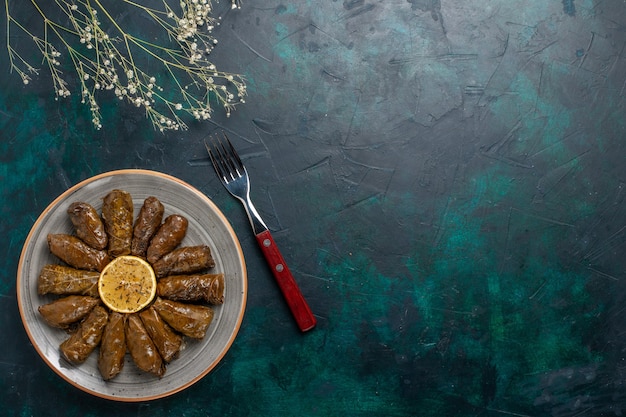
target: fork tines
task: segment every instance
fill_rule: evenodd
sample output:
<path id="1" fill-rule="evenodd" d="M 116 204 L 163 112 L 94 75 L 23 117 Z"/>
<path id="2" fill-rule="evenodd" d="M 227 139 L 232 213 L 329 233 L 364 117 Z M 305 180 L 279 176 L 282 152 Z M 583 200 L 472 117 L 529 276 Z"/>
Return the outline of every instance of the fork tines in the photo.
<path id="1" fill-rule="evenodd" d="M 220 134 L 210 135 L 208 141 L 210 142 L 205 141 L 205 145 L 214 168 L 218 174 L 224 181 L 228 182 L 237 178 L 243 176 L 245 168 L 237 152 L 226 134 L 222 130 L 220 139 Z"/>

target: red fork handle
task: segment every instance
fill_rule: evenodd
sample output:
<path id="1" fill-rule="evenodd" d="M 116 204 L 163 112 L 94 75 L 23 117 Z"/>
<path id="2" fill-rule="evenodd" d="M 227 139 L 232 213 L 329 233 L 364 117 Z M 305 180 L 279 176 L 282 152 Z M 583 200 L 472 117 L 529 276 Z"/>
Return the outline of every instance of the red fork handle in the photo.
<path id="1" fill-rule="evenodd" d="M 285 261 L 268 230 L 266 230 L 256 235 L 257 241 L 267 261 L 289 307 L 301 331 L 305 332 L 312 329 L 316 324 L 316 320 L 311 311 Z"/>

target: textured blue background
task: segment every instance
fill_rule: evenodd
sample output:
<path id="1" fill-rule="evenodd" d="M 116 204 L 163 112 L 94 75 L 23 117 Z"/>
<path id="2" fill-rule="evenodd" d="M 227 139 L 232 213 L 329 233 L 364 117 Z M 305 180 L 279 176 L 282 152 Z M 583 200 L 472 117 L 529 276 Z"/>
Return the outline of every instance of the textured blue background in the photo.
<path id="1" fill-rule="evenodd" d="M 227 119 L 218 112 L 212 122 L 192 124 L 187 132 L 156 134 L 139 111 L 105 98 L 103 129 L 93 131 L 87 111 L 75 97 L 55 102 L 48 76 L 43 75 L 26 87 L 8 69 L 6 54 L 0 61 L 0 165 L 1 195 L 0 325 L 3 353 L 0 363 L 2 415 L 17 416 L 265 416 L 289 415 L 362 416 L 612 416 L 626 411 L 626 322 L 623 314 L 626 297 L 626 119 L 626 3 L 620 0 L 479 0 L 297 1 L 244 2 L 241 11 L 224 11 L 214 58 L 223 70 L 244 74 L 249 86 L 248 102 Z M 94 398 L 68 385 L 47 368 L 30 345 L 19 318 L 15 295 L 15 274 L 22 243 L 40 212 L 64 189 L 95 174 L 119 168 L 147 168 L 177 176 L 205 192 L 225 212 L 242 241 L 249 272 L 249 299 L 242 329 L 231 350 L 215 370 L 191 388 L 169 398 L 141 404 L 120 404 Z M 310 334 L 299 334 L 260 255 L 241 207 L 226 193 L 209 166 L 201 140 L 218 128 L 226 129 L 245 160 L 253 180 L 253 200 L 273 232 L 319 321 L 318 327 Z M 28 17 L 30 8 L 10 1 L 16 12 Z M 3 17 L 1 41 L 6 39 Z"/>

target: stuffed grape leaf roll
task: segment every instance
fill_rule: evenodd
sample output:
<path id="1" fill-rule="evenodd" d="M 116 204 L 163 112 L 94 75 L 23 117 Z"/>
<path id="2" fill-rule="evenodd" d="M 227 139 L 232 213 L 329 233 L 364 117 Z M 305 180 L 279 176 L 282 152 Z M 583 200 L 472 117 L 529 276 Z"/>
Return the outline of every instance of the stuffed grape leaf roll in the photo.
<path id="1" fill-rule="evenodd" d="M 100 348 L 98 359 L 98 368 L 104 380 L 110 380 L 120 373 L 123 368 L 126 351 L 125 324 L 125 316 L 117 312 L 111 312 L 109 316 L 108 321 L 103 333 Z"/>
<path id="2" fill-rule="evenodd" d="M 154 308 L 151 307 L 139 313 L 139 315 L 149 335 L 156 346 L 162 358 L 165 362 L 169 362 L 176 357 L 181 348 L 184 339 L 178 334 L 166 323 L 162 319 Z"/>
<path id="3" fill-rule="evenodd" d="M 41 295 L 49 294 L 64 295 L 76 294 L 77 295 L 88 295 L 94 297 L 98 297 L 98 280 L 100 275 L 99 272 L 82 270 L 62 265 L 52 264 L 48 264 L 43 267 L 38 278 L 38 293 Z"/>
<path id="4" fill-rule="evenodd" d="M 133 203 L 131 195 L 127 192 L 122 190 L 113 190 L 103 198 L 102 217 L 108 238 L 108 253 L 114 257 L 130 254 L 133 234 Z"/>
<path id="5" fill-rule="evenodd" d="M 172 328 L 186 336 L 197 339 L 200 339 L 204 337 L 209 326 L 212 321 L 214 313 L 210 307 L 199 305 L 187 304 L 179 302 L 157 298 L 153 305 L 159 314 Z"/>
<path id="6" fill-rule="evenodd" d="M 157 294 L 162 297 L 172 300 L 181 301 L 205 301 L 211 304 L 223 304 L 224 300 L 224 274 L 220 273 L 218 274 L 204 274 L 174 275 L 165 277 L 159 280 L 157 286 Z"/>
<path id="7" fill-rule="evenodd" d="M 133 230 L 133 236 L 131 244 L 131 253 L 132 255 L 144 258 L 148 247 L 152 238 L 160 226 L 164 213 L 164 206 L 156 197 L 152 196 L 145 199 L 134 225 Z"/>
<path id="8" fill-rule="evenodd" d="M 139 316 L 135 313 L 128 316 L 125 329 L 126 340 L 127 346 L 134 363 L 143 371 L 148 372 L 160 377 L 165 373 L 165 365 L 155 345 L 151 339 Z"/>
<path id="9" fill-rule="evenodd" d="M 73 334 L 59 346 L 64 357 L 69 361 L 76 364 L 84 362 L 91 353 L 100 343 L 103 331 L 108 319 L 108 312 L 101 306 L 96 306 Z"/>
<path id="10" fill-rule="evenodd" d="M 94 307 L 100 303 L 99 299 L 94 297 L 74 295 L 71 295 L 40 306 L 38 310 L 46 322 L 53 327 L 66 328 L 82 319 L 89 314 Z"/>

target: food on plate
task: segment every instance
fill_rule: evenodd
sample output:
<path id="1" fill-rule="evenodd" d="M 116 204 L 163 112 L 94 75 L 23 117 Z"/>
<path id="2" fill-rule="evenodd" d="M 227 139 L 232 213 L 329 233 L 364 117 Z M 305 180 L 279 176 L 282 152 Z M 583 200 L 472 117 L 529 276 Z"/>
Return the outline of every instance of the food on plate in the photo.
<path id="1" fill-rule="evenodd" d="M 170 252 L 157 261 L 152 266 L 158 279 L 170 275 L 189 274 L 198 272 L 216 266 L 209 247 L 205 245 L 200 245 L 177 248 Z"/>
<path id="2" fill-rule="evenodd" d="M 77 295 L 88 295 L 94 297 L 98 297 L 98 281 L 100 276 L 99 272 L 82 270 L 66 266 L 54 264 L 50 264 L 43 267 L 38 277 L 38 293 L 41 295 L 49 294 L 64 295 L 76 294 Z"/>
<path id="3" fill-rule="evenodd" d="M 127 319 L 125 331 L 127 346 L 134 363 L 143 371 L 148 372 L 160 377 L 165 373 L 165 365 L 154 343 L 150 337 L 141 320 L 137 314 L 130 314 Z"/>
<path id="4" fill-rule="evenodd" d="M 156 346 L 163 360 L 168 363 L 177 356 L 181 348 L 184 339 L 178 334 L 166 323 L 162 319 L 154 308 L 151 307 L 139 313 L 140 318 L 150 337 Z"/>
<path id="5" fill-rule="evenodd" d="M 114 257 L 130 254 L 133 234 L 133 203 L 131 195 L 125 191 L 116 189 L 112 191 L 103 198 L 102 217 L 108 238 L 108 253 Z"/>
<path id="6" fill-rule="evenodd" d="M 214 312 L 210 307 L 201 305 L 188 304 L 164 299 L 157 296 L 153 306 L 166 323 L 167 323 L 175 330 L 189 337 L 197 339 L 203 338 L 213 318 Z"/>
<path id="7" fill-rule="evenodd" d="M 107 247 L 108 239 L 102 220 L 94 207 L 87 203 L 83 202 L 74 202 L 68 207 L 67 212 L 74 227 L 76 232 L 76 236 L 87 244 L 95 249 L 102 250 Z"/>
<path id="8" fill-rule="evenodd" d="M 149 262 L 154 263 L 164 255 L 170 252 L 178 246 L 185 236 L 187 231 L 188 223 L 187 219 L 182 216 L 174 214 L 167 217 L 162 224 L 153 237 L 148 247 L 146 256 Z"/>
<path id="9" fill-rule="evenodd" d="M 117 312 L 110 312 L 108 322 L 105 327 L 102 336 L 98 359 L 98 368 L 104 380 L 110 380 L 119 374 L 123 368 L 125 355 L 127 350 L 126 346 L 125 329 L 125 315 Z"/>
<path id="10" fill-rule="evenodd" d="M 123 190 L 115 189 L 104 196 L 101 214 L 103 226 L 98 225 L 98 214 L 88 202 L 74 202 L 66 209 L 74 227 L 75 234 L 48 234 L 47 239 L 50 252 L 64 263 L 43 265 L 38 278 L 37 289 L 39 294 L 46 297 L 59 297 L 38 307 L 41 316 L 49 325 L 69 331 L 70 335 L 60 346 L 62 356 L 72 363 L 82 363 L 99 346 L 97 366 L 103 380 L 111 380 L 122 372 L 127 352 L 139 370 L 162 377 L 166 370 L 166 365 L 180 355 L 186 337 L 202 339 L 213 321 L 214 310 L 206 304 L 218 305 L 224 303 L 225 281 L 223 273 L 208 273 L 215 265 L 210 249 L 207 245 L 183 246 L 189 220 L 175 213 L 164 218 L 164 205 L 155 197 L 146 198 L 133 224 L 134 209 L 131 195 Z M 93 239 L 102 226 L 107 244 Z"/>
<path id="11" fill-rule="evenodd" d="M 48 324 L 54 327 L 63 328 L 67 328 L 71 325 L 79 321 L 88 315 L 94 307 L 101 302 L 98 298 L 88 296 L 70 295 L 69 296 L 55 300 L 50 303 L 39 306 L 38 310 L 41 315 Z"/>
<path id="12" fill-rule="evenodd" d="M 103 331 L 108 319 L 108 312 L 101 306 L 95 306 L 73 334 L 60 345 L 61 354 L 70 362 L 76 364 L 84 362 L 87 358 L 100 343 Z"/>
<path id="13" fill-rule="evenodd" d="M 152 238 L 161 224 L 164 213 L 164 207 L 158 198 L 151 196 L 145 199 L 134 225 L 133 230 L 133 237 L 131 243 L 131 254 L 140 257 L 145 257 L 148 246 Z"/>
<path id="14" fill-rule="evenodd" d="M 76 268 L 85 270 L 100 271 L 110 262 L 110 258 L 106 251 L 94 249 L 75 236 L 67 234 L 48 234 L 47 239 L 48 245 L 51 252 L 60 259 L 69 265 Z"/>
<path id="15" fill-rule="evenodd" d="M 181 301 L 205 301 L 211 304 L 223 304 L 224 300 L 224 275 L 220 273 L 218 274 L 206 274 L 174 275 L 165 277 L 159 280 L 157 284 L 157 294 L 162 297 L 172 300 Z"/>

